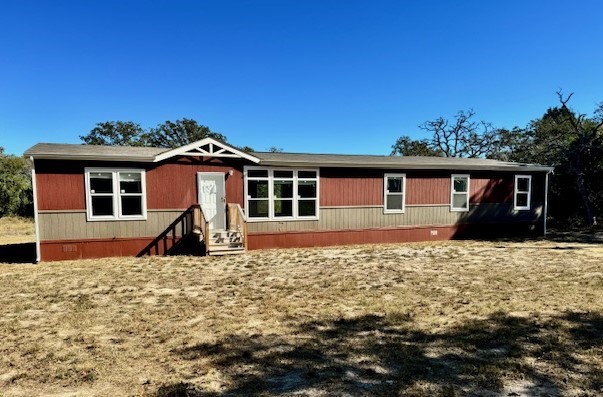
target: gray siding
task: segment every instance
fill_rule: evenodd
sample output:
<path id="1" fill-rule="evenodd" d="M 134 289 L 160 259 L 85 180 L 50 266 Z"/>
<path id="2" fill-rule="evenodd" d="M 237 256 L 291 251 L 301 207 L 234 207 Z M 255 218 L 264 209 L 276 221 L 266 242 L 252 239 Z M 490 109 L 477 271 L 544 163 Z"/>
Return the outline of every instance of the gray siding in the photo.
<path id="1" fill-rule="evenodd" d="M 513 211 L 513 204 L 487 204 L 473 205 L 469 212 L 450 212 L 450 205 L 418 206 L 406 206 L 405 213 L 401 214 L 384 214 L 382 207 L 371 206 L 367 207 L 333 207 L 320 209 L 319 220 L 313 221 L 290 221 L 248 222 L 248 232 L 275 232 L 323 230 L 337 230 L 411 226 L 434 225 L 444 226 L 465 223 L 531 221 L 537 221 L 544 208 L 541 203 L 533 203 L 534 209 L 530 211 Z"/>
<path id="2" fill-rule="evenodd" d="M 533 222 L 539 219 L 543 208 L 542 203 L 533 203 L 534 210 L 517 212 L 512 210 L 512 204 L 488 204 L 472 205 L 470 212 L 451 212 L 448 205 L 418 206 L 407 206 L 405 214 L 384 214 L 382 207 L 371 206 L 363 207 L 329 207 L 320 209 L 320 219 L 315 221 L 294 221 L 248 222 L 248 232 L 272 232 L 357 229 L 409 226 L 438 225 L 442 226 L 463 223 L 528 221 Z M 103 239 L 112 238 L 157 237 L 185 210 L 148 210 L 146 221 L 87 221 L 85 211 L 43 211 L 39 213 L 40 241 L 54 240 Z"/>
<path id="3" fill-rule="evenodd" d="M 44 241 L 51 240 L 59 240 L 107 238 L 152 237 L 156 237 L 164 231 L 184 210 L 164 210 L 158 211 L 148 210 L 146 221 L 86 221 L 86 211 L 51 211 L 38 213 L 40 240 Z"/>

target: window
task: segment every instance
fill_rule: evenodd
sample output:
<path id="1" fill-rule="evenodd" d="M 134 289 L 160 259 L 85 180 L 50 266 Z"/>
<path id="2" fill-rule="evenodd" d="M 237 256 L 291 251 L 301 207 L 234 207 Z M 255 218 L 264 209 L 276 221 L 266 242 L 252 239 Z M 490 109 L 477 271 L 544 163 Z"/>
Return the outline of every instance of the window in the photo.
<path id="1" fill-rule="evenodd" d="M 137 220 L 146 219 L 145 170 L 127 169 L 87 168 L 85 172 L 87 213 L 87 220 Z"/>
<path id="2" fill-rule="evenodd" d="M 469 211 L 469 193 L 470 179 L 469 175 L 452 174 L 451 179 L 451 211 Z"/>
<path id="3" fill-rule="evenodd" d="M 284 220 L 307 219 L 318 219 L 318 170 L 298 170 L 290 169 L 245 167 L 245 204 L 248 220 Z"/>
<path id="4" fill-rule="evenodd" d="M 514 201 L 514 210 L 529 210 L 531 201 L 531 175 L 516 175 L 515 178 Z"/>
<path id="5" fill-rule="evenodd" d="M 405 174 L 384 174 L 384 213 L 403 213 L 405 208 Z"/>

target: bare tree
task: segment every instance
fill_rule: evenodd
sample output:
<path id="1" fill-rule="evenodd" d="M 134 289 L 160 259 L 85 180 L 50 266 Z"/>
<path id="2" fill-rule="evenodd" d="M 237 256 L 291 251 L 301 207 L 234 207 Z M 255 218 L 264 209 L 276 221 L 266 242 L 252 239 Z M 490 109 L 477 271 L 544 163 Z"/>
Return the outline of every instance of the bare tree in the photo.
<path id="1" fill-rule="evenodd" d="M 471 109 L 464 111 L 459 111 L 453 121 L 440 117 L 432 121 L 427 121 L 418 127 L 431 134 L 432 138 L 428 141 L 431 148 L 436 151 L 441 152 L 444 157 L 486 157 L 497 151 L 500 144 L 500 134 L 499 130 L 492 127 L 491 123 L 474 120 L 475 112 Z"/>

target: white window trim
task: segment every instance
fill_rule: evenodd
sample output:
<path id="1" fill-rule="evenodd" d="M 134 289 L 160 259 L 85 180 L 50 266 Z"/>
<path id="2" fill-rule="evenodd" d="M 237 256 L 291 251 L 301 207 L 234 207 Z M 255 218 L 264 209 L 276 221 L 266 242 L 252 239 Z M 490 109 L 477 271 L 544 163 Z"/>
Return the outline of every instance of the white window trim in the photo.
<path id="1" fill-rule="evenodd" d="M 244 201 L 245 207 L 244 209 L 247 222 L 285 221 L 315 220 L 319 220 L 320 180 L 320 174 L 319 169 L 307 168 L 273 167 L 251 166 L 244 166 Z M 268 203 L 269 205 L 268 214 L 270 216 L 261 218 L 257 217 L 250 217 L 248 213 L 249 205 L 249 201 L 254 201 L 249 199 L 248 190 L 248 170 L 268 170 L 268 177 L 252 177 L 253 180 L 268 180 Z M 274 183 L 274 171 L 293 171 L 293 196 L 292 200 L 293 204 L 293 216 L 287 217 L 278 217 L 274 216 L 274 201 L 277 199 L 274 194 L 273 181 Z M 298 201 L 305 199 L 298 196 L 298 181 L 312 181 L 316 179 L 315 216 L 298 216 Z M 316 173 L 316 178 L 298 178 L 298 172 L 308 171 Z M 288 180 L 291 178 L 278 178 L 277 176 L 276 180 Z M 305 198 L 311 200 L 311 198 Z"/>
<path id="2" fill-rule="evenodd" d="M 531 201 L 532 179 L 532 175 L 515 175 L 514 184 L 514 197 L 513 195 L 514 203 L 513 201 L 514 206 L 514 210 L 519 211 L 531 210 Z M 518 193 L 527 193 L 527 206 L 517 206 L 517 197 Z M 518 191 L 518 179 L 528 179 L 528 191 Z"/>
<path id="3" fill-rule="evenodd" d="M 451 190 L 450 195 L 450 212 L 468 212 L 470 207 L 470 174 L 452 174 L 450 181 Z M 467 190 L 466 194 L 467 198 L 467 208 L 454 207 L 454 197 L 455 193 L 458 194 L 465 193 L 463 192 L 455 192 L 454 188 L 454 182 L 455 178 L 467 178 Z"/>
<path id="4" fill-rule="evenodd" d="M 402 173 L 384 173 L 383 181 L 384 181 L 383 211 L 385 215 L 386 214 L 403 213 L 405 212 L 406 192 L 406 174 Z M 387 209 L 387 195 L 401 195 L 403 199 L 402 202 L 402 210 L 394 209 Z M 402 192 L 400 193 L 395 192 L 389 193 L 387 186 L 388 186 L 387 182 L 389 177 L 394 178 L 402 178 Z"/>
<path id="5" fill-rule="evenodd" d="M 146 172 L 144 169 L 122 168 L 91 168 L 85 167 L 85 176 L 86 211 L 87 221 L 116 221 L 139 220 L 147 220 L 146 180 Z M 92 198 L 90 186 L 90 173 L 101 172 L 112 173 L 113 191 L 111 194 L 113 200 L 114 216 L 94 216 L 92 213 Z M 133 172 L 141 174 L 142 196 L 142 215 L 121 215 L 122 210 L 121 205 L 119 183 L 119 172 Z"/>

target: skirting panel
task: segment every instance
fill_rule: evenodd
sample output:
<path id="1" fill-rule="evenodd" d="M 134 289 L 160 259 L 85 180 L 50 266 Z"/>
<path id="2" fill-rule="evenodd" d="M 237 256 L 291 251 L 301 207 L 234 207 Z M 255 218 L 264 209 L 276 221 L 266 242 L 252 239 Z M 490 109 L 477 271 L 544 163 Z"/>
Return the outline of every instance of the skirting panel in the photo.
<path id="1" fill-rule="evenodd" d="M 149 247 L 149 254 L 157 254 L 162 255 L 166 252 L 168 248 L 173 246 L 172 238 L 168 238 L 165 242 L 162 239 L 154 244 L 154 238 L 126 238 L 122 239 L 103 239 L 73 240 L 41 241 L 40 245 L 41 257 L 41 261 L 75 260 L 82 259 L 127 256 L 137 256 L 143 253 Z"/>
<path id="2" fill-rule="evenodd" d="M 361 244 L 370 244 L 427 241 L 445 240 L 461 238 L 485 238 L 501 236 L 519 237 L 529 235 L 538 235 L 541 230 L 540 224 L 530 223 L 515 223 L 511 224 L 491 224 L 473 225 L 467 224 L 444 226 L 437 226 L 365 229 L 268 233 L 248 233 L 248 250 L 260 249 L 310 247 Z M 40 241 L 41 261 L 72 260 L 94 258 L 149 255 L 184 254 L 200 255 L 204 253 L 198 241 L 189 241 L 185 239 L 121 238 L 123 239 L 96 239 Z"/>
<path id="3" fill-rule="evenodd" d="M 506 236 L 520 237 L 521 236 L 538 235 L 539 227 L 532 223 L 515 223 L 513 224 L 494 224 L 474 225 L 466 224 L 446 226 L 390 228 L 347 230 L 268 233 L 253 233 L 248 235 L 248 246 L 249 250 L 260 249 L 310 247 L 361 244 L 370 244 L 429 241 L 471 238 L 484 238 Z"/>

